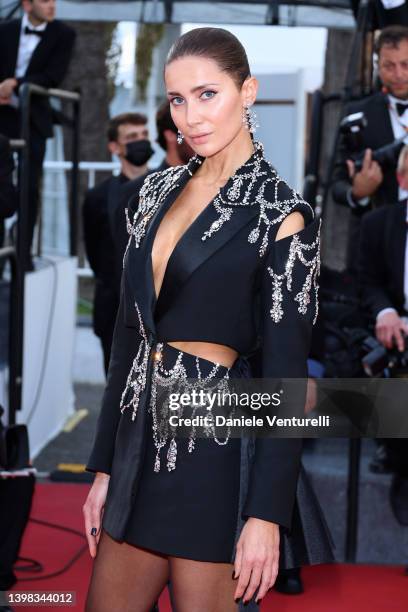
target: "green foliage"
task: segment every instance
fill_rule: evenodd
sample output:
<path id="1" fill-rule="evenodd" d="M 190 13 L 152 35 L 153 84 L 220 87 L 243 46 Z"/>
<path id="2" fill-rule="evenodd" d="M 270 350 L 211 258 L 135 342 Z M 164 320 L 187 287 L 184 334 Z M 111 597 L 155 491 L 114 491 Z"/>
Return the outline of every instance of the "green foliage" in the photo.
<path id="1" fill-rule="evenodd" d="M 140 24 L 138 32 L 136 47 L 136 84 L 140 100 L 145 102 L 147 85 L 151 74 L 153 51 L 162 38 L 164 33 L 165 24 Z"/>

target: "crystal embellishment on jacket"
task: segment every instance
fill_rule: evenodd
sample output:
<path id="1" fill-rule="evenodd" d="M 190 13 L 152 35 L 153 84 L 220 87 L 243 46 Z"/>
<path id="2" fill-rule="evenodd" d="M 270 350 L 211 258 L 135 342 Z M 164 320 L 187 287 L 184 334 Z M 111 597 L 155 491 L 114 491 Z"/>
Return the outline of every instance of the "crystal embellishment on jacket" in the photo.
<path id="1" fill-rule="evenodd" d="M 261 257 L 265 255 L 268 245 L 270 227 L 280 223 L 289 214 L 296 204 L 302 203 L 313 211 L 310 205 L 294 190 L 288 187 L 286 183 L 278 174 L 275 169 L 265 157 L 263 144 L 254 140 L 254 154 L 237 169 L 235 173 L 219 191 L 211 203 L 219 216 L 203 234 L 201 239 L 205 241 L 219 231 L 225 223 L 229 221 L 237 208 L 244 206 L 259 206 L 257 225 L 249 232 L 248 241 L 252 244 L 256 244 L 264 231 L 258 252 Z M 185 166 L 171 167 L 163 171 L 152 173 L 146 177 L 141 190 L 138 208 L 131 221 L 126 208 L 126 222 L 130 236 L 126 253 L 133 239 L 137 249 L 139 247 L 149 222 L 165 200 L 170 192 L 178 186 L 178 182 L 183 173 L 187 171 L 191 176 L 204 159 L 195 154 Z M 279 193 L 286 188 L 287 193 L 284 198 Z"/>
<path id="2" fill-rule="evenodd" d="M 141 337 L 137 353 L 134 359 L 129 373 L 127 379 L 125 387 L 121 397 L 120 406 L 121 413 L 131 406 L 133 408 L 132 415 L 132 422 L 136 418 L 140 395 L 146 386 L 147 370 L 148 362 L 151 349 L 151 345 L 149 344 L 138 305 L 135 301 L 135 307 L 137 312 L 139 323 L 139 330 Z"/>
<path id="3" fill-rule="evenodd" d="M 228 389 L 229 367 L 221 378 L 217 377 L 220 367 L 219 363 L 215 363 L 208 375 L 204 377 L 201 372 L 199 358 L 195 360 L 196 364 L 197 378 L 193 380 L 187 376 L 187 372 L 183 362 L 184 353 L 180 350 L 172 368 L 164 368 L 162 358 L 163 343 L 158 343 L 156 348 L 154 368 L 152 378 L 151 396 L 149 410 L 152 415 L 153 438 L 156 451 L 154 471 L 159 472 L 161 468 L 160 451 L 169 442 L 166 458 L 168 472 L 176 469 L 177 451 L 177 426 L 172 426 L 169 421 L 170 412 L 169 401 L 170 395 L 174 393 L 188 394 L 193 397 L 192 392 L 202 390 L 206 393 L 226 392 Z M 188 417 L 192 419 L 197 415 L 198 409 L 206 413 L 207 426 L 203 428 L 203 432 L 207 437 L 211 437 L 219 445 L 227 445 L 231 432 L 230 426 L 227 430 L 227 434 L 224 440 L 219 440 L 216 434 L 214 423 L 214 416 L 210 405 L 196 404 L 191 404 L 192 410 Z M 194 452 L 196 441 L 196 427 L 192 425 L 188 440 L 188 453 Z M 183 417 L 184 411 L 182 405 L 172 409 L 172 414 L 179 418 Z M 233 407 L 230 416 L 236 411 Z"/>
<path id="4" fill-rule="evenodd" d="M 281 320 L 284 314 L 283 307 L 284 300 L 283 293 L 283 284 L 286 278 L 286 288 L 288 292 L 292 292 L 294 277 L 294 272 L 302 279 L 307 271 L 306 277 L 304 279 L 301 290 L 292 297 L 298 304 L 298 312 L 306 316 L 311 300 L 311 293 L 314 292 L 315 303 L 313 325 L 316 322 L 318 313 L 318 279 L 320 272 L 320 236 L 321 220 L 319 220 L 319 228 L 315 240 L 310 243 L 303 243 L 298 233 L 294 234 L 291 240 L 284 272 L 281 274 L 277 274 L 270 265 L 266 267 L 272 279 L 272 307 L 270 310 L 271 317 L 276 324 Z M 306 269 L 305 272 L 301 270 L 302 266 Z"/>

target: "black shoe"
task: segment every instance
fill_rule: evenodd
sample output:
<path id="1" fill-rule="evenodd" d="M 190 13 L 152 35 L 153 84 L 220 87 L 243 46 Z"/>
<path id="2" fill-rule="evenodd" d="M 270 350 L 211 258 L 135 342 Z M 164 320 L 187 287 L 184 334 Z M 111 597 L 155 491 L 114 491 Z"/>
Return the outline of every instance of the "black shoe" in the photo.
<path id="1" fill-rule="evenodd" d="M 395 474 L 392 481 L 390 491 L 390 503 L 395 517 L 402 526 L 408 526 L 408 477 L 403 477 Z"/>
<path id="2" fill-rule="evenodd" d="M 388 455 L 386 447 L 382 444 L 377 446 L 377 447 L 372 460 L 369 465 L 369 470 L 374 473 L 385 474 L 394 472 L 393 471 Z"/>
<path id="3" fill-rule="evenodd" d="M 296 594 L 300 594 L 304 591 L 301 577 L 300 568 L 295 568 L 287 570 L 280 570 L 277 577 L 274 585 L 274 589 L 280 593 L 293 595 Z"/>

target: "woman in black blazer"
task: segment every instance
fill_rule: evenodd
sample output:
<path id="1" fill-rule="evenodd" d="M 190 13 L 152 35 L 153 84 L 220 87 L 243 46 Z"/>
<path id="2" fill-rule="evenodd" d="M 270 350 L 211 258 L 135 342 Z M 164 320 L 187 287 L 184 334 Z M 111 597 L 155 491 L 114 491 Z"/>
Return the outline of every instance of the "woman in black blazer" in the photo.
<path id="1" fill-rule="evenodd" d="M 200 434 L 191 426 L 183 439 L 170 421 L 169 393 L 205 385 L 225 389 L 229 380 L 250 377 L 249 356 L 258 354 L 260 367 L 251 373 L 264 378 L 306 378 L 312 325 L 317 315 L 317 278 L 319 270 L 319 221 L 301 196 L 288 186 L 264 157 L 263 146 L 252 139 L 253 120 L 250 108 L 256 98 L 257 82 L 251 75 L 243 46 L 230 32 L 215 28 L 201 28 L 183 35 L 170 50 L 165 67 L 165 80 L 174 124 L 197 154 L 186 164 L 148 175 L 144 183 L 136 212 L 128 216 L 129 241 L 124 260 L 121 295 L 106 389 L 94 444 L 86 469 L 97 473 L 83 510 L 91 555 L 96 556 L 86 609 L 93 612 L 117 610 L 148 611 L 171 577 L 174 606 L 180 612 L 231 612 L 249 600 L 254 611 L 258 602 L 274 583 L 278 569 L 332 560 L 329 537 L 321 511 L 300 466 L 301 438 L 275 439 L 227 436 L 219 438 L 211 424 Z M 192 403 L 176 413 L 194 417 L 196 408 Z"/>

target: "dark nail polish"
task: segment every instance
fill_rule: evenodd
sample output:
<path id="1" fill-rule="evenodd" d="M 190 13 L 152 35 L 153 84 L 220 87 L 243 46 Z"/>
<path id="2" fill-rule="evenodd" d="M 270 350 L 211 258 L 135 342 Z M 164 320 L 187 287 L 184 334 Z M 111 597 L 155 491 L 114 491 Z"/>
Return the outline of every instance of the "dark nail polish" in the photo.
<path id="1" fill-rule="evenodd" d="M 235 603 L 239 603 L 240 599 L 240 597 L 236 597 L 238 598 L 235 598 L 234 602 L 235 600 Z"/>
<path id="2" fill-rule="evenodd" d="M 91 535 L 94 536 L 95 536 L 97 532 L 97 528 L 93 527 L 91 530 Z"/>

